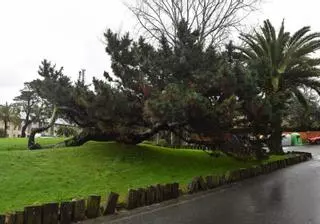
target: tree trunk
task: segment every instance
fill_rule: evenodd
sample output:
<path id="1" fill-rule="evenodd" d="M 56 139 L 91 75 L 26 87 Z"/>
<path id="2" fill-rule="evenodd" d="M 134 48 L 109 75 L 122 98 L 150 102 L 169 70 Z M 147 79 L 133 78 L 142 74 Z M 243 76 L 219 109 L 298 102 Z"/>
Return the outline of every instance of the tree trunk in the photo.
<path id="1" fill-rule="evenodd" d="M 57 144 L 53 147 L 59 148 L 57 147 L 73 147 L 80 146 L 84 144 L 89 141 L 95 141 L 102 142 L 113 141 L 125 144 L 134 145 L 141 143 L 146 140 L 148 140 L 155 135 L 161 131 L 169 130 L 172 131 L 177 128 L 182 126 L 186 124 L 173 123 L 169 124 L 163 123 L 165 124 L 157 124 L 152 128 L 144 132 L 140 133 L 127 133 L 125 134 L 117 132 L 102 132 L 101 130 L 93 128 L 84 130 L 78 135 L 72 138 Z"/>
<path id="2" fill-rule="evenodd" d="M 269 148 L 271 153 L 274 154 L 284 154 L 284 152 L 282 146 L 282 129 L 281 125 L 282 121 L 281 116 L 280 114 L 275 114 L 272 122 L 271 123 L 272 130 L 271 135 L 269 141 Z"/>
<path id="3" fill-rule="evenodd" d="M 8 137 L 7 131 L 8 129 L 8 121 L 5 120 L 4 123 L 5 138 L 6 137 Z"/>
<path id="4" fill-rule="evenodd" d="M 28 142 L 28 148 L 31 150 L 41 149 L 41 147 L 40 145 L 35 143 L 35 136 L 38 132 L 39 133 L 43 132 L 47 130 L 54 125 L 55 122 L 57 118 L 58 109 L 55 105 L 52 115 L 52 116 L 48 125 L 41 127 L 37 128 L 33 128 L 31 131 Z"/>
<path id="5" fill-rule="evenodd" d="M 26 136 L 26 130 L 28 127 L 32 122 L 28 120 L 29 121 L 25 121 L 27 122 L 22 126 L 21 133 L 21 138 L 25 138 Z"/>

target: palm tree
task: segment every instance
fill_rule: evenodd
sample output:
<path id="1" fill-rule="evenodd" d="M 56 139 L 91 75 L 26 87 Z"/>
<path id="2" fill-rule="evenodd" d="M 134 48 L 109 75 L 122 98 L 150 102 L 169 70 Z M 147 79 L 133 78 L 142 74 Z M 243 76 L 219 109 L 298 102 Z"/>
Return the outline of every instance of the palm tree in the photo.
<path id="1" fill-rule="evenodd" d="M 4 124 L 4 130 L 6 137 L 7 135 L 7 131 L 9 127 L 9 123 L 13 124 L 15 126 L 19 125 L 20 121 L 20 116 L 18 108 L 17 108 L 12 104 L 8 104 L 7 101 L 5 105 L 0 105 L 0 122 L 1 120 Z"/>
<path id="2" fill-rule="evenodd" d="M 320 33 L 310 33 L 310 26 L 303 27 L 292 35 L 285 31 L 283 21 L 280 29 L 277 33 L 268 19 L 260 29 L 252 34 L 242 34 L 240 38 L 244 41 L 245 47 L 237 47 L 240 52 L 241 57 L 244 61 L 249 71 L 256 74 L 258 87 L 263 100 L 269 103 L 271 109 L 270 114 L 270 120 L 269 124 L 271 128 L 269 147 L 272 153 L 284 153 L 281 144 L 283 111 L 288 100 L 294 96 L 298 98 L 300 102 L 306 104 L 306 101 L 301 91 L 304 88 L 314 89 L 320 96 L 320 81 L 316 78 L 320 77 L 320 70 L 318 66 L 320 63 L 320 58 L 314 58 L 313 54 L 320 49 Z"/>

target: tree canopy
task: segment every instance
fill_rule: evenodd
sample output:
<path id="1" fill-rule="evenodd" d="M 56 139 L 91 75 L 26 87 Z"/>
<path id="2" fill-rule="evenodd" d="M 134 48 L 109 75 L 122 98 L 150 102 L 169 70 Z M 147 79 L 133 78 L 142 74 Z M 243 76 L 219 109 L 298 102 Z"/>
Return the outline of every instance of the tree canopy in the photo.
<path id="1" fill-rule="evenodd" d="M 251 148 L 262 149 L 262 141 L 266 140 L 272 152 L 282 153 L 281 138 L 283 118 L 288 109 L 288 104 L 293 98 L 307 105 L 302 88 L 308 88 L 320 93 L 318 77 L 320 60 L 311 55 L 320 48 L 319 33 L 310 33 L 310 27 L 304 27 L 292 35 L 285 31 L 283 22 L 278 34 L 269 20 L 265 21 L 263 26 L 252 34 L 242 34 L 241 38 L 245 44 L 241 47 L 235 46 L 230 42 L 225 49 L 217 48 L 202 41 L 200 30 L 192 28 L 187 20 L 182 19 L 177 26 L 176 37 L 173 42 L 164 34 L 152 44 L 142 37 L 133 40 L 128 33 L 121 35 L 108 30 L 104 33 L 106 52 L 111 58 L 112 75 L 104 71 L 104 79 L 93 79 L 92 85 L 88 85 L 81 79 L 75 82 L 65 75 L 63 69 L 44 59 L 39 68 L 39 78 L 29 83 L 31 90 L 44 101 L 52 105 L 52 119 L 43 127 L 33 130 L 29 143 L 30 148 L 38 148 L 34 141 L 35 133 L 48 129 L 58 116 L 83 129 L 80 134 L 64 142 L 62 146 L 78 146 L 90 140 L 103 141 L 115 141 L 128 144 L 137 144 L 149 139 L 156 134 L 163 131 L 172 132 L 186 142 L 208 146 L 228 152 L 236 148 L 234 144 L 229 144 L 233 134 L 246 136 L 240 148 L 244 150 L 248 150 L 248 142 L 254 143 Z"/>
<path id="2" fill-rule="evenodd" d="M 219 52 L 212 47 L 206 48 L 198 39 L 199 32 L 190 30 L 186 21 L 181 21 L 174 48 L 170 45 L 164 35 L 156 47 L 146 42 L 142 37 L 136 41 L 130 38 L 129 33 L 121 36 L 109 30 L 104 34 L 107 45 L 105 50 L 111 57 L 113 74 L 104 73 L 105 80 L 93 79 L 93 90 L 80 81 L 72 83 L 70 79 L 63 74 L 63 68 L 58 69 L 48 61 L 43 61 L 39 69 L 40 78 L 29 83 L 39 96 L 54 105 L 62 116 L 69 121 L 78 125 L 82 128 L 81 139 L 98 140 L 110 140 L 133 144 L 136 144 L 148 139 L 160 131 L 173 131 L 186 141 L 197 141 L 191 136 L 197 134 L 199 140 L 201 136 L 210 137 L 212 144 L 219 144 L 224 137 L 225 133 L 228 133 L 239 115 L 237 111 L 240 105 L 236 96 L 237 87 L 236 66 L 231 66 L 227 52 Z M 68 145 L 77 145 L 84 142 L 78 137 L 65 143 Z"/>
<path id="3" fill-rule="evenodd" d="M 24 88 L 20 91 L 20 95 L 14 98 L 15 103 L 13 104 L 20 110 L 20 114 L 22 122 L 21 133 L 20 137 L 26 137 L 26 131 L 28 127 L 29 126 L 33 123 L 45 123 L 45 120 L 51 115 L 48 115 L 48 111 L 48 107 L 47 103 L 42 100 L 31 87 L 29 83 L 25 83 Z"/>

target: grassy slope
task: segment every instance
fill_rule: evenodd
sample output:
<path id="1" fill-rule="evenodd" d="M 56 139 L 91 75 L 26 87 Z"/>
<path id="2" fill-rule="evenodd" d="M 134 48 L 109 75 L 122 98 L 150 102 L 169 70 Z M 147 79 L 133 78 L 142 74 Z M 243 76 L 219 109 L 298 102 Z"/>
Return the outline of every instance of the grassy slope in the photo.
<path id="1" fill-rule="evenodd" d="M 41 151 L 34 151 L 22 150 L 26 147 L 18 140 L 0 140 L 0 212 L 11 211 L 22 208 L 27 205 L 55 201 L 67 200 L 77 197 L 85 197 L 91 194 L 98 194 L 103 196 L 110 191 L 117 192 L 124 196 L 129 188 L 136 188 L 158 183 L 167 183 L 175 181 L 185 184 L 189 182 L 194 176 L 221 173 L 227 170 L 252 165 L 254 162 L 246 163 L 237 161 L 228 157 L 218 158 L 212 158 L 200 151 L 182 150 L 174 150 L 142 145 L 138 146 L 126 146 L 113 143 L 97 143 L 91 142 L 81 147 L 64 149 L 56 149 Z M 54 140 L 44 140 L 52 144 Z M 19 151 L 19 143 L 22 146 Z M 278 159 L 277 156 L 271 159 Z"/>

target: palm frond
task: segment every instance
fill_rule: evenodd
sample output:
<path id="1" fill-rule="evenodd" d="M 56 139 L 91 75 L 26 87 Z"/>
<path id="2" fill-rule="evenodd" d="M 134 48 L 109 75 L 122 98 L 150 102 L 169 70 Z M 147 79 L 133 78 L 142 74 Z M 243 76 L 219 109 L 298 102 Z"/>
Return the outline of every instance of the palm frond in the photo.
<path id="1" fill-rule="evenodd" d="M 301 104 L 302 105 L 306 108 L 308 108 L 308 102 L 305 96 L 300 90 L 300 89 L 297 88 L 293 88 L 292 91 L 295 96 L 297 99 Z"/>
<path id="2" fill-rule="evenodd" d="M 307 33 L 310 31 L 310 26 L 306 26 L 302 28 L 293 34 L 293 35 L 290 39 L 289 43 L 287 44 L 291 45 L 295 45 L 297 41 L 299 41 L 301 38 L 302 37 Z"/>

